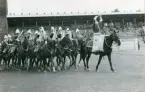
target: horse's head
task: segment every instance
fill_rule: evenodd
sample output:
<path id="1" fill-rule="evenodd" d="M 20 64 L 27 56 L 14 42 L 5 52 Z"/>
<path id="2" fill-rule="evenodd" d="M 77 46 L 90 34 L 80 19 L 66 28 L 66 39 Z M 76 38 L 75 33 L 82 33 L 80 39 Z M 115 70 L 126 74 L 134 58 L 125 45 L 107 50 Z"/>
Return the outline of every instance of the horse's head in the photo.
<path id="1" fill-rule="evenodd" d="M 113 41 L 118 44 L 119 47 L 121 44 L 121 42 L 117 34 L 119 31 L 118 32 L 114 30 L 112 34 L 110 35 Z"/>

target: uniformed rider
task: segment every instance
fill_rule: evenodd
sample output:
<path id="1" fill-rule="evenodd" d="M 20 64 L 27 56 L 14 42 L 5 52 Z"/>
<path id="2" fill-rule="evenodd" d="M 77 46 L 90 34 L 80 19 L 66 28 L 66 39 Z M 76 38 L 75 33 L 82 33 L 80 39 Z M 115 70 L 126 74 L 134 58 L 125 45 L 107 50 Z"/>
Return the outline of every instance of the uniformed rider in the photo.
<path id="1" fill-rule="evenodd" d="M 46 40 L 47 36 L 46 35 L 46 30 L 45 32 L 44 27 L 40 27 L 39 30 L 40 38 L 39 36 L 40 40 L 41 41 L 42 41 Z"/>
<path id="2" fill-rule="evenodd" d="M 6 35 L 5 34 L 4 39 L 2 42 L 1 51 L 5 53 L 4 51 L 6 47 L 7 49 L 8 47 L 8 36 Z"/>
<path id="3" fill-rule="evenodd" d="M 93 30 L 95 33 L 99 33 L 100 31 L 100 24 L 103 20 L 101 15 L 98 15 L 94 17 Z"/>
<path id="4" fill-rule="evenodd" d="M 38 31 L 36 29 L 35 33 L 34 44 L 37 45 L 40 43 L 39 36 L 40 38 L 40 35 Z"/>
<path id="5" fill-rule="evenodd" d="M 20 33 L 19 29 L 16 29 L 13 41 L 14 41 L 14 43 L 20 42 L 19 41 L 18 37 Z"/>
<path id="6" fill-rule="evenodd" d="M 61 40 L 62 36 L 62 28 L 60 27 L 59 26 L 57 36 L 58 40 Z"/>

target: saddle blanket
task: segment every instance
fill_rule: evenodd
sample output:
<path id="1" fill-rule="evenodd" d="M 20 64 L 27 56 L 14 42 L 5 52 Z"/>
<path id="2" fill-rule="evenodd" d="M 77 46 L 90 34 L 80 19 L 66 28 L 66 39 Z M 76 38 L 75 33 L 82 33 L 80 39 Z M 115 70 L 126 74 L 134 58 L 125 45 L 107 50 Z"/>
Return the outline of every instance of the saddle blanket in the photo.
<path id="1" fill-rule="evenodd" d="M 104 45 L 104 41 L 105 35 L 103 35 L 99 33 L 94 33 L 93 38 L 93 43 L 92 52 L 99 51 L 104 51 L 103 47 Z"/>

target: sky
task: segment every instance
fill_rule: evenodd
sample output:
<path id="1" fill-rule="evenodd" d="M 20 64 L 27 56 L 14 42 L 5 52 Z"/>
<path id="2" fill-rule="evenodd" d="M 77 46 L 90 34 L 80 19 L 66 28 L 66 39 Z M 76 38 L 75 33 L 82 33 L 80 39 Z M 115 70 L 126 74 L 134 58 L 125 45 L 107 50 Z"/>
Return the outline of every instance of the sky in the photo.
<path id="1" fill-rule="evenodd" d="M 144 6 L 145 6 L 144 3 L 145 3 L 144 0 L 8 0 L 8 13 L 13 13 L 17 14 L 24 13 L 37 13 L 35 12 L 42 13 L 50 13 L 50 12 L 54 13 L 61 12 L 59 13 L 68 12 L 92 12 L 101 11 L 99 12 L 107 11 L 111 11 L 117 8 L 121 11 L 125 11 L 123 10 L 130 11 L 135 11 L 139 9 L 143 10 L 145 9 Z"/>

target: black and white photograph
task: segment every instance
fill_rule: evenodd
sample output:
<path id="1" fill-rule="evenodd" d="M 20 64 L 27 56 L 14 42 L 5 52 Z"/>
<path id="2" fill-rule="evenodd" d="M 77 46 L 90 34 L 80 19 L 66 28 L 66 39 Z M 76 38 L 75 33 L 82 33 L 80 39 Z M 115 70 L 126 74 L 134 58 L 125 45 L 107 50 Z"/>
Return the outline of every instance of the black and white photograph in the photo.
<path id="1" fill-rule="evenodd" d="M 0 0 L 0 92 L 145 92 L 145 0 Z"/>

